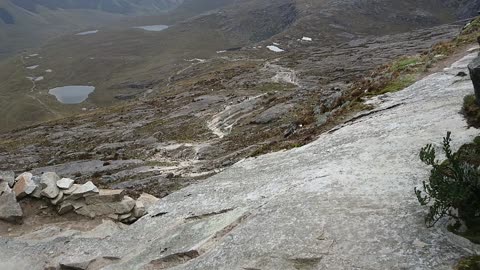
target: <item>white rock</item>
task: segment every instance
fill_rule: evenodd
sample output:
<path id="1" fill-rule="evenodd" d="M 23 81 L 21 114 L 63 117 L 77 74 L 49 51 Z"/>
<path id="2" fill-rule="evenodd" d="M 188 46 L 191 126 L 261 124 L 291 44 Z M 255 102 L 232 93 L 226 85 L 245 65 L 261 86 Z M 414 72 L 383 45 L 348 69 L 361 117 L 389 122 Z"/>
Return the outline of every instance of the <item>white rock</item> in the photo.
<path id="1" fill-rule="evenodd" d="M 155 203 L 159 201 L 160 200 L 156 197 L 147 193 L 142 193 L 138 199 L 137 198 L 137 202 L 141 202 L 144 206 L 146 211 L 148 211 L 150 207 L 154 205 Z"/>
<path id="2" fill-rule="evenodd" d="M 88 181 L 88 182 L 82 185 L 73 185 L 77 187 L 75 187 L 68 199 L 73 200 L 83 197 L 91 196 L 99 193 L 99 191 L 97 187 L 90 181 Z"/>
<path id="3" fill-rule="evenodd" d="M 61 189 L 69 189 L 73 186 L 74 182 L 75 181 L 69 178 L 63 178 L 58 181 L 57 182 L 57 187 L 59 187 Z"/>
<path id="4" fill-rule="evenodd" d="M 133 216 L 137 218 L 139 218 L 145 215 L 146 214 L 146 210 L 144 204 L 140 201 L 136 201 L 135 204 L 135 206 L 133 210 Z"/>
<path id="5" fill-rule="evenodd" d="M 308 37 L 304 37 L 306 36 L 302 37 L 302 41 L 312 41 L 312 38 Z"/>

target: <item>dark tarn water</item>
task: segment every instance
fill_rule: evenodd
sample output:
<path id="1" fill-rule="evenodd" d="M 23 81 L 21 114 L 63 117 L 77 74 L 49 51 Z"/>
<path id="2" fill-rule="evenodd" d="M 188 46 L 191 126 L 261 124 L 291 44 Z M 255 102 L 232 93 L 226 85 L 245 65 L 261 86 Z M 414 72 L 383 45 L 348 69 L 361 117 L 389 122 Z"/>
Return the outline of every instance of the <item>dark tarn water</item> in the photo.
<path id="1" fill-rule="evenodd" d="M 49 90 L 49 94 L 54 95 L 58 101 L 64 104 L 77 104 L 82 102 L 86 100 L 91 93 L 95 91 L 95 87 L 91 86 L 66 86 L 54 88 Z"/>

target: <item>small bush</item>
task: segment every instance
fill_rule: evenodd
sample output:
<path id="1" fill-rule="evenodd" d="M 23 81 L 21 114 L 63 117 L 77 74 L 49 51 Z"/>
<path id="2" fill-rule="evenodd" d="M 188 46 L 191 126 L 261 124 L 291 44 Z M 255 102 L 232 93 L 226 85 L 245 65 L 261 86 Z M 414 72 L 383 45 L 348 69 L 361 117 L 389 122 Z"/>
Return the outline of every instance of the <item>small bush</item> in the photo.
<path id="1" fill-rule="evenodd" d="M 476 128 L 480 128 L 480 106 L 478 106 L 475 100 L 475 96 L 473 95 L 467 95 L 464 99 L 464 101 L 462 111 L 466 119 L 469 126 L 472 126 Z"/>
<path id="2" fill-rule="evenodd" d="M 425 206 L 429 205 L 429 212 L 425 218 L 425 222 L 428 227 L 433 226 L 440 219 L 447 216 L 451 217 L 458 221 L 463 221 L 468 227 L 478 223 L 478 219 L 480 215 L 480 183 L 479 179 L 480 175 L 478 167 L 464 160 L 459 152 L 453 153 L 450 146 L 451 138 L 451 134 L 449 131 L 443 141 L 443 148 L 446 158 L 444 162 L 440 163 L 436 158 L 435 148 L 430 144 L 421 149 L 420 154 L 420 159 L 426 164 L 432 166 L 431 174 L 428 181 L 423 181 L 423 192 L 415 187 L 415 193 L 421 205 Z"/>

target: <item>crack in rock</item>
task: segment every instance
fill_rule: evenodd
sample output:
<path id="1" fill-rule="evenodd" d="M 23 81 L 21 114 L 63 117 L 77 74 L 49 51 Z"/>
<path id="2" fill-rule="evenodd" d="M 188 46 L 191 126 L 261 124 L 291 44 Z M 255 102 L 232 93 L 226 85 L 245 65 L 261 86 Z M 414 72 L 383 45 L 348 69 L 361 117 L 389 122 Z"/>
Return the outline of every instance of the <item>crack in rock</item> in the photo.
<path id="1" fill-rule="evenodd" d="M 219 210 L 221 211 L 216 211 L 204 214 L 198 215 L 197 215 L 190 216 L 184 219 L 188 220 L 197 220 L 205 218 L 212 216 L 213 216 L 226 213 L 231 211 L 235 209 L 236 208 L 226 208 L 228 209 Z"/>

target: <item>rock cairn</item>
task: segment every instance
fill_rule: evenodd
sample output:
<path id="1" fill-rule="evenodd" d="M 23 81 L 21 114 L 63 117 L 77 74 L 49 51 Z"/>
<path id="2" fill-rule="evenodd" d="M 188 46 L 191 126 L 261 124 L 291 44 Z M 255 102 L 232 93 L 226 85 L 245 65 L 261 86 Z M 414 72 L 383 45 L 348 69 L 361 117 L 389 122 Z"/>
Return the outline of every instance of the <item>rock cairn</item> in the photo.
<path id="1" fill-rule="evenodd" d="M 101 217 L 107 217 L 111 219 L 125 223 L 133 223 L 139 218 L 145 215 L 149 206 L 153 205 L 159 199 L 151 195 L 144 193 L 136 201 L 125 194 L 125 190 L 119 190 L 99 189 L 90 181 L 83 184 L 76 184 L 73 179 L 65 178 L 60 178 L 55 172 L 48 172 L 44 173 L 40 176 L 35 176 L 28 172 L 22 173 L 15 178 L 14 172 L 6 171 L 0 171 L 0 219 L 11 222 L 20 222 L 23 216 L 22 210 L 18 201 L 26 197 L 48 200 L 52 205 L 56 207 L 58 214 L 62 215 L 72 211 L 80 215 L 92 218 Z"/>

